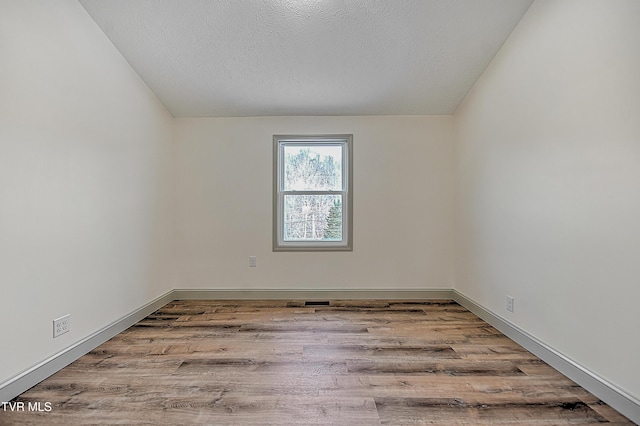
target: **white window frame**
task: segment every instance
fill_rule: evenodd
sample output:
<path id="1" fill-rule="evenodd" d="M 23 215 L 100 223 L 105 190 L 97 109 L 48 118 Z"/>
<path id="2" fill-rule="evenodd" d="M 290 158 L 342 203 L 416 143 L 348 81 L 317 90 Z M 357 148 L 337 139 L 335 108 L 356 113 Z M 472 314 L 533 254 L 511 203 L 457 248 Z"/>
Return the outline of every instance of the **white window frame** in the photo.
<path id="1" fill-rule="evenodd" d="M 274 135 L 273 140 L 274 169 L 273 188 L 273 251 L 353 251 L 353 167 L 353 135 L 349 134 L 340 135 Z M 303 241 L 284 241 L 284 199 L 286 194 L 306 195 L 342 195 L 342 241 L 307 240 Z M 315 146 L 322 145 L 342 145 L 342 187 L 340 191 L 284 191 L 284 146 L 303 146 L 305 145 Z"/>

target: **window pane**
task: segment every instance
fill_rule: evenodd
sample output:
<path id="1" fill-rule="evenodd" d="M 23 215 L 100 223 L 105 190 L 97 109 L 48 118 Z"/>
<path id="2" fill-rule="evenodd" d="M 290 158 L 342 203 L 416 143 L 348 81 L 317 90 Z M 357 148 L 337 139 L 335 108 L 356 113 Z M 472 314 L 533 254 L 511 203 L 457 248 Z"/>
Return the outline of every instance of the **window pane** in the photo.
<path id="1" fill-rule="evenodd" d="M 284 145 L 284 191 L 333 190 L 338 191 L 342 190 L 342 145 L 314 145 L 308 144 L 303 146 L 299 145 Z"/>
<path id="2" fill-rule="evenodd" d="M 284 228 L 283 237 L 284 241 L 342 241 L 342 195 L 284 195 Z"/>

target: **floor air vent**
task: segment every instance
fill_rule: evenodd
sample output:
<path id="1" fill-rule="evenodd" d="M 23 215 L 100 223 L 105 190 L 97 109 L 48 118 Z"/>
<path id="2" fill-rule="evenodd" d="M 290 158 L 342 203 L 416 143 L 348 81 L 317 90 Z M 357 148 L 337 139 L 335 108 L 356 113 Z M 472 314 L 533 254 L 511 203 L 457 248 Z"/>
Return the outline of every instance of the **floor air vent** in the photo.
<path id="1" fill-rule="evenodd" d="M 330 306 L 330 302 L 328 301 L 305 301 L 305 306 Z"/>

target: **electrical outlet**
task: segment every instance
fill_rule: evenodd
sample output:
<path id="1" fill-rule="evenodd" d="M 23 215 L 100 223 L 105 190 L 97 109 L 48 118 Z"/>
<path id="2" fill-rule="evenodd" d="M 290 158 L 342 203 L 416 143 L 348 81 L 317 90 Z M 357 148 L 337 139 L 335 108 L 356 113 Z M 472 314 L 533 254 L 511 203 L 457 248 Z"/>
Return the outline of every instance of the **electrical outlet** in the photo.
<path id="1" fill-rule="evenodd" d="M 68 315 L 53 320 L 53 337 L 55 338 L 61 335 L 70 331 L 70 314 L 66 314 Z"/>
<path id="2" fill-rule="evenodd" d="M 506 307 L 507 311 L 512 312 L 514 312 L 514 298 L 511 296 L 507 296 L 507 302 Z"/>
<path id="3" fill-rule="evenodd" d="M 256 267 L 257 265 L 257 260 L 256 256 L 249 256 L 249 267 Z"/>

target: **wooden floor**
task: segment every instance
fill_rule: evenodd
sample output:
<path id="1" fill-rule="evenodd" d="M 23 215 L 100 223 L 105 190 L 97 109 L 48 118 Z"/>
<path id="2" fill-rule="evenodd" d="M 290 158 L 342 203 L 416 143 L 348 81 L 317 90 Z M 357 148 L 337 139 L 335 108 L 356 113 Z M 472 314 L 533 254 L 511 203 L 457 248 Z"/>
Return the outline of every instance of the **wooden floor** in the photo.
<path id="1" fill-rule="evenodd" d="M 453 301 L 332 301 L 330 306 L 307 306 L 301 301 L 175 301 L 166 306 L 12 401 L 52 406 L 49 412 L 0 412 L 0 425 L 44 424 L 216 424 L 317 424 L 321 425 L 488 424 L 554 425 L 567 424 L 632 424 L 628 420 Z"/>

